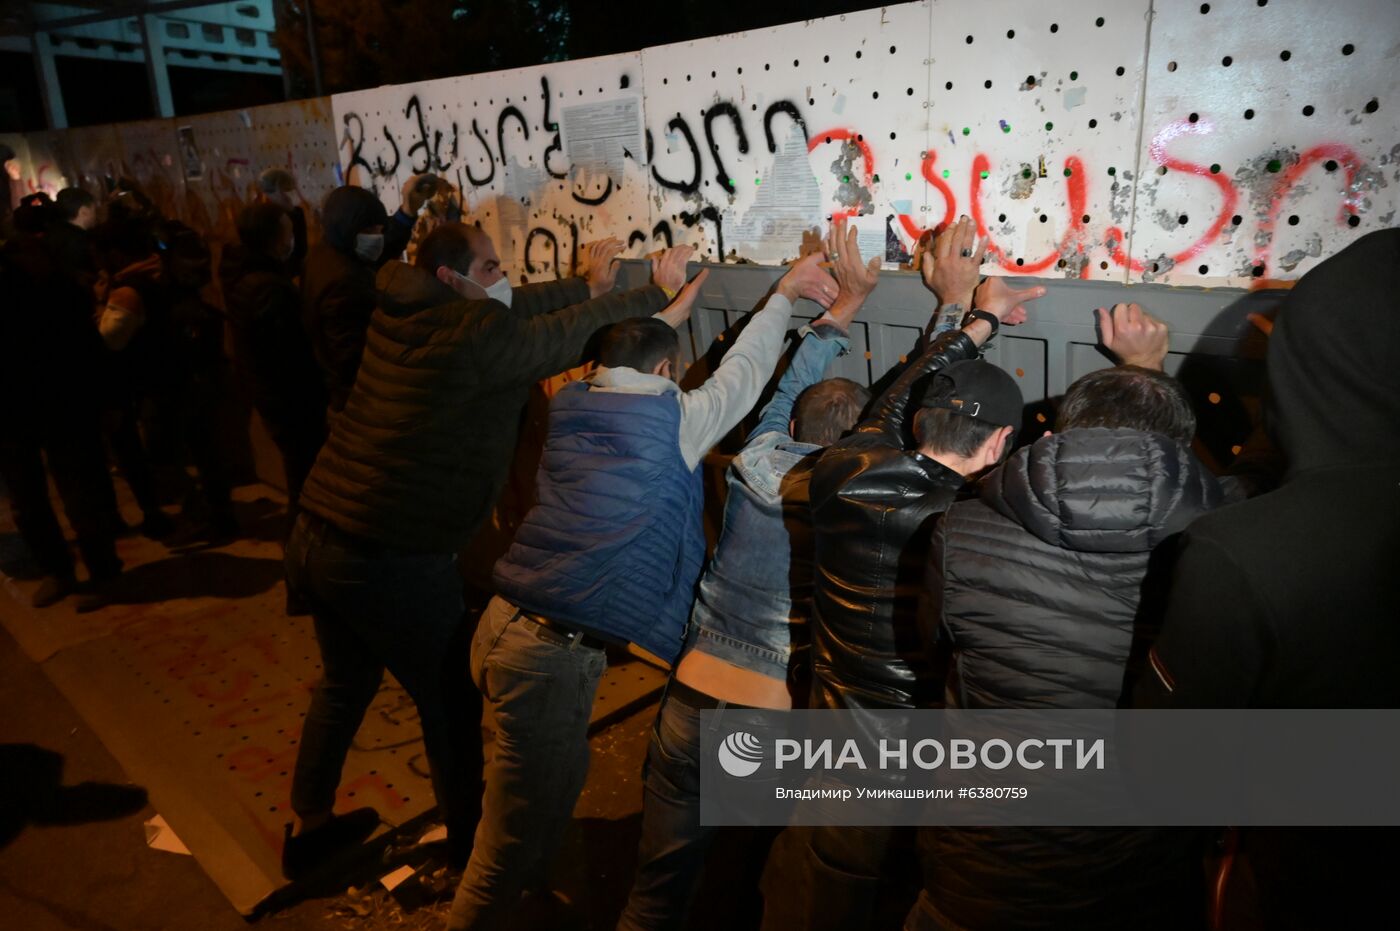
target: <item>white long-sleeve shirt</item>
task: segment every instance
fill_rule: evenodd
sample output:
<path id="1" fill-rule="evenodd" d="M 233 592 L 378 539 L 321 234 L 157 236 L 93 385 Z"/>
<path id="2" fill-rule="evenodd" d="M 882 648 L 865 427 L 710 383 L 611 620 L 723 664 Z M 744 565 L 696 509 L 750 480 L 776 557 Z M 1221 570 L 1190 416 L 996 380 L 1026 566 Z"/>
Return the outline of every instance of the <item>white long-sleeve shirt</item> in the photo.
<path id="1" fill-rule="evenodd" d="M 752 409 L 773 372 L 781 351 L 793 308 L 787 297 L 775 292 L 753 317 L 723 358 L 719 367 L 699 388 L 685 392 L 671 379 L 625 367 L 598 367 L 588 378 L 593 390 L 655 395 L 675 393 L 681 406 L 681 420 L 678 441 L 688 469 L 696 468 L 707 452 Z"/>

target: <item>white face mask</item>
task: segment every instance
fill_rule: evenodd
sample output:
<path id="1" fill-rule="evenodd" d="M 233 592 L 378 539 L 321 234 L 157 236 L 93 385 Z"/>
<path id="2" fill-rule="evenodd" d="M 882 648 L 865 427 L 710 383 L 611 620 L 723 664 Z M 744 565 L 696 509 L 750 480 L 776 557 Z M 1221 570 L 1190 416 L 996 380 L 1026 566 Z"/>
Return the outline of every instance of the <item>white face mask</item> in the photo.
<path id="1" fill-rule="evenodd" d="M 483 286 L 473 278 L 454 271 L 453 274 L 461 281 L 471 286 L 465 293 L 461 289 L 457 289 L 463 296 L 473 299 L 479 299 L 476 292 L 483 292 L 486 298 L 497 300 L 509 308 L 512 302 L 513 290 L 508 277 L 503 276 L 489 287 Z"/>
<path id="2" fill-rule="evenodd" d="M 355 253 L 361 259 L 367 262 L 376 262 L 382 254 L 384 246 L 384 234 L 360 233 L 355 237 Z"/>
<path id="3" fill-rule="evenodd" d="M 504 276 L 490 286 L 483 289 L 488 298 L 494 299 L 502 303 L 509 308 L 512 302 L 513 290 L 508 277 Z"/>

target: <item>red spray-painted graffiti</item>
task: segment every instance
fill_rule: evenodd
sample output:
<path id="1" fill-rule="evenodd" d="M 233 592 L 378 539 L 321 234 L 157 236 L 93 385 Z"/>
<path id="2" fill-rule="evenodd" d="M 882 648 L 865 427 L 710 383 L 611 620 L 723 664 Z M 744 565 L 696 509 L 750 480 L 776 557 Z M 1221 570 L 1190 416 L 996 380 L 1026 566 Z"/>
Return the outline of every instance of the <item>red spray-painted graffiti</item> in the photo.
<path id="1" fill-rule="evenodd" d="M 1057 265 L 1061 268 L 1076 267 L 1079 277 L 1089 277 L 1089 263 L 1082 258 L 1095 242 L 1088 225 L 1089 174 L 1080 155 L 1069 155 L 1065 160 L 1068 224 L 1054 251 L 1038 259 L 1014 258 L 991 238 L 984 215 L 983 184 L 993 168 L 989 155 L 979 152 L 974 156 L 969 186 L 970 212 L 980 235 L 988 238 L 988 249 L 1000 268 L 1011 274 L 1035 274 Z M 1205 166 L 1169 154 L 1168 149 L 1174 141 L 1187 136 L 1207 136 L 1216 129 L 1210 120 L 1193 116 L 1167 124 L 1154 135 L 1148 149 L 1152 162 L 1165 170 L 1189 174 L 1211 182 L 1219 192 L 1220 203 L 1210 225 L 1194 241 L 1167 257 L 1172 265 L 1197 257 L 1217 241 L 1234 216 L 1241 196 L 1219 164 Z M 1323 162 L 1329 172 L 1339 166 L 1345 169 L 1346 192 L 1336 222 L 1345 223 L 1357 214 L 1360 199 L 1355 180 L 1365 164 L 1352 148 L 1338 143 L 1325 143 L 1303 152 L 1267 193 L 1267 208 L 1257 227 L 1262 234 L 1254 256 L 1255 276 L 1262 275 L 1269 262 L 1275 224 L 1283 201 L 1312 166 Z M 938 193 L 943 203 L 943 217 L 930 230 L 908 213 L 896 215 L 902 230 L 913 240 L 942 231 L 957 215 L 957 198 L 944 176 L 935 170 L 939 153 L 931 150 L 922 154 L 920 174 Z M 828 142 L 850 141 L 859 147 L 866 186 L 879 181 L 874 153 L 857 130 L 842 127 L 811 135 L 809 152 Z M 1149 261 L 1129 256 L 1127 237 L 1120 225 L 1110 225 L 1104 230 L 1103 241 L 1112 262 L 1136 272 L 1147 272 Z M 850 217 L 857 211 L 843 204 L 832 211 L 832 217 Z"/>

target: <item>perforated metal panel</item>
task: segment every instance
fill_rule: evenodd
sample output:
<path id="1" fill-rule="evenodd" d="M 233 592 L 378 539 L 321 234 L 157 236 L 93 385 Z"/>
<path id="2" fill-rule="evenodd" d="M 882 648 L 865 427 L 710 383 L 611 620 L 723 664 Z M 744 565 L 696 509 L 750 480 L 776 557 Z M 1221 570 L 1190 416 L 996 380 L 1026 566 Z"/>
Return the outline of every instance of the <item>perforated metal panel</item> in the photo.
<path id="1" fill-rule="evenodd" d="M 832 213 L 867 215 L 896 229 L 916 231 L 926 224 L 927 194 L 919 170 L 928 143 L 928 3 L 912 3 L 644 50 L 642 57 L 646 79 L 647 124 L 654 146 L 651 178 L 659 220 L 677 241 L 697 244 L 708 259 L 736 256 L 771 264 L 798 255 L 805 239 L 821 236 Z"/>
<path id="2" fill-rule="evenodd" d="M 1400 5 L 1390 0 L 1341 0 L 1324 4 L 1299 0 L 1224 0 L 1199 2 L 1158 2 L 1155 7 L 1130 253 L 1134 280 L 1176 283 L 1247 283 L 1256 278 L 1294 278 L 1359 235 L 1394 224 L 1400 193 L 1400 75 L 1395 56 L 1400 44 Z"/>
<path id="3" fill-rule="evenodd" d="M 1079 376 L 1114 363 L 1098 346 L 1094 308 L 1137 300 L 1170 325 L 1171 335 L 1167 371 L 1181 378 L 1196 405 L 1202 438 L 1216 462 L 1227 463 L 1248 436 L 1264 377 L 1262 335 L 1246 320 L 1249 312 L 1272 312 L 1285 292 L 1274 290 L 1249 292 L 1237 289 L 1149 288 L 1112 283 L 1047 278 L 1030 281 L 1047 286 L 1047 296 L 1029 305 L 1030 320 L 1021 326 L 1004 328 L 984 356 L 1016 377 L 1025 401 L 1023 428 L 1027 437 L 1052 426 L 1055 400 Z M 870 352 L 868 376 L 864 377 L 854 353 L 837 362 L 827 376 L 838 374 L 876 385 L 913 351 L 934 307 L 934 299 L 915 273 L 886 271 L 864 305 L 853 330 L 853 349 L 863 342 Z M 713 367 L 736 337 L 744 317 L 756 307 L 781 274 L 780 270 L 751 266 L 713 266 L 687 328 L 694 350 L 685 361 Z M 646 282 L 649 269 L 641 262 L 627 262 L 620 277 L 626 287 Z M 813 303 L 799 300 L 793 318 L 793 330 L 816 312 Z"/>
<path id="4" fill-rule="evenodd" d="M 318 210 L 326 194 L 336 186 L 337 161 L 328 98 L 320 98 L 164 121 L 174 145 L 182 128 L 187 126 L 204 167 L 198 178 L 186 178 L 184 162 L 177 156 L 172 170 L 179 174 L 186 189 L 185 221 L 221 242 L 235 242 L 237 212 L 257 196 L 256 177 L 268 167 L 290 170 L 307 205 L 311 234 L 316 235 Z"/>
<path id="5" fill-rule="evenodd" d="M 1393 224 L 1400 201 L 1400 136 L 1393 51 L 1400 46 L 1400 6 L 1390 0 L 1336 0 L 1322 8 L 1305 0 L 1064 0 L 1049 5 L 1018 0 L 926 0 L 600 58 L 355 92 L 334 97 L 330 155 L 322 100 L 247 111 L 182 120 L 219 152 L 208 176 L 190 184 L 189 220 L 224 236 L 243 181 L 239 165 L 293 164 L 312 203 L 338 178 L 373 187 L 396 209 L 402 183 L 417 170 L 439 172 L 464 196 L 470 218 L 491 232 L 513 278 L 539 279 L 574 270 L 577 244 L 610 235 L 622 237 L 633 257 L 670 242 L 694 242 L 708 258 L 772 264 L 812 247 L 832 214 L 856 214 L 870 246 L 898 261 L 921 231 L 968 213 L 991 238 L 994 272 L 1119 281 L 1237 285 L 1297 275 L 1365 231 Z M 612 175 L 575 163 L 556 132 L 567 106 L 642 96 L 646 137 Z M 135 129 L 74 130 L 21 158 L 22 185 L 43 183 L 42 164 L 87 186 L 150 150 Z M 420 223 L 419 237 L 445 214 L 437 204 Z M 875 340 L 871 355 L 895 350 Z"/>
<path id="6" fill-rule="evenodd" d="M 631 99 L 641 108 L 641 57 L 627 54 L 336 95 L 334 109 L 344 176 L 350 182 L 374 188 L 390 211 L 400 206 L 402 186 L 412 175 L 429 171 L 448 180 L 471 218 L 491 234 L 507 273 L 517 280 L 549 279 L 573 271 L 580 243 L 617 235 L 635 256 L 654 248 L 644 152 L 629 152 L 611 172 L 582 170 L 566 159 L 559 128 L 566 109 L 577 105 Z"/>

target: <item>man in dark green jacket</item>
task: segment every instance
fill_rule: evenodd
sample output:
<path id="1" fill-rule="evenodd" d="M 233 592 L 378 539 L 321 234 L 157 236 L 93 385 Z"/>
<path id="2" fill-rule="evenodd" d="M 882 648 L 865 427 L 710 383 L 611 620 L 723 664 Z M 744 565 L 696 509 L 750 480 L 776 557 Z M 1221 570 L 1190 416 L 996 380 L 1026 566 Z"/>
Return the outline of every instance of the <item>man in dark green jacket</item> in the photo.
<path id="1" fill-rule="evenodd" d="M 437 801 L 448 830 L 450 860 L 465 865 L 480 810 L 482 757 L 478 731 L 482 702 L 467 680 L 462 588 L 455 555 L 489 515 L 510 468 L 521 412 L 533 383 L 578 365 L 594 332 L 624 318 L 657 314 L 676 326 L 688 316 L 688 306 L 661 313 L 684 284 L 689 246 L 669 251 L 653 263 L 653 285 L 611 295 L 621 243 L 614 240 L 590 246 L 588 277 L 510 288 L 490 238 L 478 228 L 449 223 L 424 238 L 413 266 L 393 260 L 378 273 L 379 305 L 372 316 L 356 381 L 302 490 L 298 520 L 286 548 L 288 586 L 311 607 L 324 668 L 305 719 L 291 794 L 298 823 L 284 844 L 283 869 L 290 879 L 302 874 L 334 850 L 367 837 L 379 820 L 372 808 L 333 816 L 336 789 L 350 744 L 387 667 L 417 704 Z"/>

